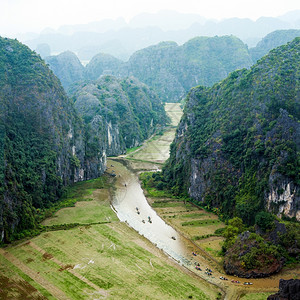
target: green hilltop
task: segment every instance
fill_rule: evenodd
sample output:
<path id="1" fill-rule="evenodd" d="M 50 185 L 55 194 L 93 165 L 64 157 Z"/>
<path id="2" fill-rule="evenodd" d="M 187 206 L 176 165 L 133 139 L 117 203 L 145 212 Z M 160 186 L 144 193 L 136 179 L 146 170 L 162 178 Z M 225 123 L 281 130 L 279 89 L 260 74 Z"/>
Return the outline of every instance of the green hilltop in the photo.
<path id="1" fill-rule="evenodd" d="M 228 78 L 210 88 L 199 87 L 193 88 L 187 97 L 184 115 L 179 126 L 176 138 L 171 147 L 171 156 L 164 170 L 164 177 L 170 189 L 177 193 L 189 194 L 196 202 L 219 207 L 225 216 L 230 217 L 237 215 L 249 224 L 253 223 L 256 213 L 266 209 L 276 214 L 281 213 L 289 217 L 299 217 L 299 188 L 300 182 L 299 173 L 299 132 L 300 107 L 299 92 L 299 59 L 300 37 L 293 41 L 272 51 L 249 70 L 245 69 L 231 73 Z M 289 194 L 293 200 L 289 203 L 281 197 L 284 193 Z"/>

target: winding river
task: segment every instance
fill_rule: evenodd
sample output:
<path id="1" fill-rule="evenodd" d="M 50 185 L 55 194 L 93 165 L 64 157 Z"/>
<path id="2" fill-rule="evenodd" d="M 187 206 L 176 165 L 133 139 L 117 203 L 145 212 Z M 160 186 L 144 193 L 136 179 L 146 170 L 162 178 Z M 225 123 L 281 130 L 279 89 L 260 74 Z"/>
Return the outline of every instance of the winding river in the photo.
<path id="1" fill-rule="evenodd" d="M 113 206 L 119 219 L 127 224 L 149 240 L 159 248 L 181 264 L 187 266 L 191 264 L 190 260 L 187 257 L 187 249 L 182 237 L 170 226 L 163 221 L 151 207 L 148 203 L 145 197 L 136 174 L 133 172 L 126 166 L 127 162 L 123 159 L 118 161 L 113 161 L 110 168 L 116 175 L 116 188 L 113 200 Z"/>

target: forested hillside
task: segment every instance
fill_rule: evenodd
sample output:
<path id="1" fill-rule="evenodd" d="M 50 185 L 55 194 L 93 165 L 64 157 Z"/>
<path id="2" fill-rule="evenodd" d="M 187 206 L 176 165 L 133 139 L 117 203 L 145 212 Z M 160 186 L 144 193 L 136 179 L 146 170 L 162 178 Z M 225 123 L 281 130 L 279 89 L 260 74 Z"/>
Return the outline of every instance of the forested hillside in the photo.
<path id="1" fill-rule="evenodd" d="M 167 118 L 162 103 L 150 89 L 133 78 L 121 80 L 111 77 L 104 77 L 95 82 L 85 83 L 74 88 L 76 95 L 74 96 L 75 106 L 66 95 L 59 81 L 41 58 L 25 46 L 14 40 L 0 38 L 0 129 L 0 180 L 0 225 L 1 241 L 8 241 L 24 231 L 30 229 L 34 230 L 37 225 L 38 215 L 61 197 L 64 186 L 77 181 L 99 177 L 106 168 L 106 156 L 123 154 L 126 149 L 137 146 L 159 128 L 166 124 Z M 76 56 L 70 52 L 59 56 L 57 69 L 63 77 L 66 73 L 64 69 L 59 67 L 59 62 L 72 67 L 72 78 L 81 78 L 81 71 Z M 65 84 L 71 79 L 66 75 Z"/>
<path id="2" fill-rule="evenodd" d="M 231 72 L 237 69 L 250 67 L 252 63 L 247 47 L 242 41 L 233 36 L 225 36 L 217 37 L 198 37 L 191 40 L 180 46 L 173 42 L 163 42 L 135 52 L 130 58 L 128 62 L 124 62 L 110 55 L 104 54 L 98 54 L 89 62 L 85 68 L 84 77 L 87 80 L 96 80 L 102 75 L 113 75 L 121 78 L 124 77 L 133 76 L 154 89 L 162 101 L 167 102 L 176 102 L 186 95 L 190 88 L 199 84 L 209 86 L 223 79 Z M 62 81 L 65 88 L 69 88 L 69 82 L 66 82 L 66 78 L 72 78 L 73 74 L 73 68 L 66 69 L 67 65 L 61 61 L 58 68 L 55 58 L 47 58 L 47 61 L 54 72 Z M 67 72 L 69 71 L 69 75 L 63 74 L 61 69 Z"/>
<path id="3" fill-rule="evenodd" d="M 204 37 L 195 38 L 180 46 L 173 42 L 164 42 L 138 51 L 133 54 L 126 65 L 120 70 L 115 70 L 111 68 L 112 72 L 131 74 L 155 90 L 163 101 L 173 102 L 178 100 L 185 95 L 190 88 L 198 84 L 209 86 L 226 77 L 231 71 L 250 66 L 251 60 L 245 44 L 237 38 L 232 36 L 225 36 L 212 38 Z"/>
<path id="4" fill-rule="evenodd" d="M 0 38 L 0 160 L 0 241 L 8 241 L 16 234 L 28 229 L 33 229 L 37 226 L 36 217 L 39 211 L 49 206 L 61 196 L 64 185 L 74 182 L 99 176 L 105 169 L 105 160 L 100 150 L 95 156 L 87 155 L 90 146 L 86 141 L 86 134 L 83 124 L 75 111 L 71 102 L 67 97 L 59 81 L 41 58 L 25 46 L 14 40 Z"/>
<path id="5" fill-rule="evenodd" d="M 66 51 L 56 56 L 49 56 L 45 58 L 46 63 L 50 65 L 51 68 L 54 73 L 60 80 L 64 88 L 66 89 L 75 82 L 80 81 L 84 79 L 84 68 L 76 55 L 70 51 Z"/>
<path id="6" fill-rule="evenodd" d="M 265 55 L 271 50 L 277 47 L 285 44 L 291 41 L 295 38 L 300 36 L 300 30 L 295 29 L 292 29 L 288 30 L 278 30 L 270 33 L 266 36 L 254 47 L 249 49 L 250 54 L 252 59 L 254 63 Z"/>
<path id="7" fill-rule="evenodd" d="M 94 148 L 104 147 L 107 155 L 118 155 L 125 152 L 126 148 L 131 148 L 139 145 L 159 128 L 164 126 L 168 120 L 162 104 L 157 95 L 146 86 L 133 77 L 122 79 L 118 79 L 112 76 L 101 76 L 98 80 L 89 82 L 78 86 L 74 95 L 75 107 L 82 116 L 85 122 L 93 131 L 93 135 L 99 137 L 94 143 Z"/>
<path id="8" fill-rule="evenodd" d="M 253 224 L 257 213 L 266 210 L 282 216 L 293 218 L 300 220 L 300 197 L 299 193 L 300 177 L 300 103 L 299 86 L 300 38 L 296 38 L 293 42 L 273 50 L 249 70 L 245 69 L 231 73 L 228 78 L 210 88 L 198 87 L 192 89 L 187 97 L 187 102 L 182 120 L 179 126 L 175 140 L 171 146 L 171 156 L 163 171 L 164 184 L 176 194 L 189 195 L 197 203 L 204 203 L 210 207 L 217 207 L 225 218 L 240 216 L 247 225 Z"/>

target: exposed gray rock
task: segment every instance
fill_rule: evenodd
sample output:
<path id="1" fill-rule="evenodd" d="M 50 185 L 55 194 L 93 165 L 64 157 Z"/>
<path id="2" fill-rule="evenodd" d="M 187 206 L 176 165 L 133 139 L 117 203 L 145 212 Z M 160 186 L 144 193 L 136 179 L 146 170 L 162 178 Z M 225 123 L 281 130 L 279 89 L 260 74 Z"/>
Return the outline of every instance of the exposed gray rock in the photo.
<path id="1" fill-rule="evenodd" d="M 290 279 L 288 280 L 280 279 L 279 284 L 279 289 L 278 293 L 271 295 L 266 299 L 268 300 L 299 300 L 300 298 L 300 280 L 298 279 Z"/>

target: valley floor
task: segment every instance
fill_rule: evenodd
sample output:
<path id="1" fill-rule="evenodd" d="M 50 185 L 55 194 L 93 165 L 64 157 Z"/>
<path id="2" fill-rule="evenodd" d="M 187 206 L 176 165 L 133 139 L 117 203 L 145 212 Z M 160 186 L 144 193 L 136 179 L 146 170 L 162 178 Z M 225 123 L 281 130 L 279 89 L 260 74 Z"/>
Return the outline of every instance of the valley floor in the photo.
<path id="1" fill-rule="evenodd" d="M 110 206 L 110 199 L 105 190 L 96 189 L 90 192 L 89 201 L 78 202 L 75 207 L 62 209 L 52 218 L 46 220 L 45 224 L 58 225 L 56 224 L 80 223 L 77 227 L 67 230 L 55 230 L 44 233 L 32 239 L 0 250 L 0 276 L 1 280 L 0 293 L 0 299 L 162 299 L 216 299 L 218 295 L 218 289 L 197 278 L 187 270 L 182 270 L 179 265 L 168 257 L 151 243 L 125 224 L 119 221 Z"/>
<path id="2" fill-rule="evenodd" d="M 267 278 L 250 280 L 226 275 L 222 266 L 222 257 L 218 254 L 221 249 L 223 238 L 219 236 L 214 235 L 215 230 L 225 226 L 216 215 L 194 206 L 188 203 L 186 204 L 179 199 L 160 197 L 152 197 L 144 191 L 149 203 L 163 220 L 170 225 L 186 238 L 186 246 L 190 252 L 190 258 L 191 262 L 200 264 L 202 271 L 196 270 L 193 263 L 189 269 L 203 279 L 220 287 L 226 294 L 225 299 L 266 299 L 268 295 L 278 291 L 279 283 L 279 279 L 293 279 L 300 278 L 300 269 L 294 269 L 284 268 L 280 273 Z M 146 142 L 143 147 L 125 157 L 130 161 L 129 166 L 132 170 L 138 173 L 143 171 L 156 170 L 161 168 L 161 163 L 165 161 L 169 156 L 165 154 L 169 149 L 164 142 L 169 138 L 171 143 L 175 134 L 175 129 L 171 127 L 162 137 L 158 137 Z M 169 103 L 166 109 L 173 122 L 174 126 L 180 119 L 180 109 L 179 104 L 173 104 Z M 206 267 L 213 270 L 212 276 L 208 276 L 205 272 Z M 242 283 L 250 281 L 254 285 L 245 285 Z M 221 280 L 219 276 L 227 277 L 228 281 Z M 197 252 L 197 257 L 193 256 L 191 252 Z M 240 281 L 240 283 L 233 283 L 232 281 Z"/>
<path id="3" fill-rule="evenodd" d="M 265 299 L 270 294 L 278 290 L 279 278 L 300 278 L 300 270 L 284 270 L 279 274 L 266 279 L 252 280 L 252 286 L 234 283 L 230 280 L 249 281 L 225 275 L 222 268 L 222 258 L 217 255 L 223 238 L 215 236 L 202 237 L 214 233 L 215 229 L 225 226 L 213 214 L 175 199 L 157 198 L 148 197 L 148 201 L 161 217 L 166 222 L 176 229 L 178 233 L 186 237 L 186 246 L 192 263 L 189 268 L 183 267 L 130 227 L 124 222 L 119 221 L 111 205 L 116 186 L 114 186 L 115 178 L 105 175 L 104 177 L 94 180 L 96 188 L 91 188 L 90 182 L 80 183 L 80 189 L 86 191 L 86 195 L 78 200 L 75 207 L 65 208 L 57 212 L 54 217 L 45 220 L 44 225 L 49 226 L 49 230 L 34 238 L 0 249 L 0 299 L 223 299 Z M 154 137 L 136 151 L 128 154 L 126 159 L 133 171 L 137 173 L 144 170 L 158 170 L 168 156 L 168 146 L 175 133 L 175 123 L 179 121 L 181 112 L 178 104 L 167 104 L 166 109 L 174 122 L 163 136 Z M 54 225 L 74 224 L 73 228 L 55 230 Z M 205 267 L 213 269 L 213 276 L 205 275 Z M 102 188 L 96 187 L 99 180 L 106 182 Z M 202 272 L 195 269 L 195 262 L 199 262 Z M 229 281 L 220 281 L 219 276 L 227 277 Z M 193 250 L 198 256 L 192 255 Z M 153 154 L 150 158 L 149 153 Z"/>

